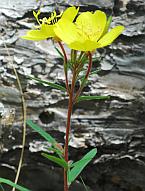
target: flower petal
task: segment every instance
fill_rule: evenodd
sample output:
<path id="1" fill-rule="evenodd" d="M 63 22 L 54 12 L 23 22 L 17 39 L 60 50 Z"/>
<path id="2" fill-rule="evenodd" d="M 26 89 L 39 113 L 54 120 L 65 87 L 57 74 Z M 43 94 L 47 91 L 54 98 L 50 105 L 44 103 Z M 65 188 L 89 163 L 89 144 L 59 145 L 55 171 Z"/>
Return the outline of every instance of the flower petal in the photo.
<path id="1" fill-rule="evenodd" d="M 99 10 L 97 10 L 96 12 L 95 10 L 94 17 L 95 20 L 94 27 L 97 32 L 95 36 L 95 40 L 97 41 L 101 36 L 105 28 L 107 20 L 106 14 L 103 12 Z"/>
<path id="2" fill-rule="evenodd" d="M 28 40 L 32 40 L 36 41 L 43 40 L 48 38 L 53 37 L 55 36 L 54 29 L 53 31 L 54 26 L 52 25 L 42 24 L 40 29 L 38 30 L 29 30 L 26 34 L 26 36 L 22 36 L 21 38 Z"/>
<path id="3" fill-rule="evenodd" d="M 101 38 L 98 42 L 100 44 L 98 48 L 100 48 L 108 45 L 112 43 L 123 31 L 125 29 L 124 26 L 116 26 L 116 27 L 110 30 L 110 32 L 109 32 Z"/>
<path id="4" fill-rule="evenodd" d="M 71 22 L 66 19 L 61 19 L 55 24 L 54 31 L 57 37 L 61 39 L 61 40 L 67 44 L 71 44 L 69 43 L 76 41 L 78 39 L 80 39 L 81 41 L 79 34 L 77 33 L 77 29 L 74 23 Z"/>
<path id="5" fill-rule="evenodd" d="M 93 29 L 93 14 L 91 12 L 87 11 L 88 12 L 84 12 L 80 14 L 77 18 L 75 23 L 76 23 L 78 29 L 84 33 L 90 35 L 92 33 Z"/>
<path id="6" fill-rule="evenodd" d="M 88 40 L 84 40 L 84 41 L 79 42 L 81 41 L 76 41 L 69 44 L 68 43 L 69 48 L 76 50 L 83 51 L 92 51 L 96 49 L 99 45 L 98 42 L 96 42 Z"/>
<path id="7" fill-rule="evenodd" d="M 86 12 L 81 13 L 76 20 L 76 24 L 78 29 L 87 36 L 93 41 L 97 41 L 99 39 L 103 32 L 106 25 L 106 14 L 104 12 L 97 10 L 94 14 L 88 11 Z"/>
<path id="8" fill-rule="evenodd" d="M 68 8 L 64 11 L 62 16 L 61 19 L 67 19 L 71 22 L 73 22 L 73 21 L 77 15 L 79 10 L 79 6 L 76 10 L 76 7 L 72 6 L 74 7 L 70 7 Z"/>

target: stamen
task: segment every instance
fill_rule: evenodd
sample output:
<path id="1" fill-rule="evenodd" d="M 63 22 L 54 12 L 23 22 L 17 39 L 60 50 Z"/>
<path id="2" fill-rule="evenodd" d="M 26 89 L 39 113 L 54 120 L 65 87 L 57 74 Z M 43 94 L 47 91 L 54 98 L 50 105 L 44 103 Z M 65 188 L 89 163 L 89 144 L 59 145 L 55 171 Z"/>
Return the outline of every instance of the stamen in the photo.
<path id="1" fill-rule="evenodd" d="M 61 17 L 63 13 L 63 11 L 60 11 L 62 12 L 58 15 L 55 16 L 57 17 Z"/>
<path id="2" fill-rule="evenodd" d="M 61 17 L 63 13 L 63 11 L 61 11 L 61 12 L 58 16 L 56 12 L 57 11 L 54 11 L 52 12 L 50 17 L 48 18 L 44 17 L 43 19 L 39 19 L 38 17 L 40 13 L 40 9 L 37 13 L 33 11 L 33 14 L 37 21 L 39 25 L 44 24 L 49 24 L 47 25 L 54 24 L 59 20 L 57 18 Z"/>
<path id="3" fill-rule="evenodd" d="M 99 27 L 95 30 L 93 30 L 91 25 L 89 25 L 86 27 L 85 28 L 85 24 L 81 21 L 79 24 L 75 23 L 77 27 L 77 30 L 78 34 L 86 39 L 95 40 L 96 39 L 98 35 L 100 35 L 101 30 L 102 32 L 101 26 Z"/>
<path id="4" fill-rule="evenodd" d="M 56 12 L 57 11 L 53 11 L 51 14 L 51 17 L 49 19 L 52 24 L 54 24 L 59 20 L 57 18 L 61 17 L 63 13 L 63 11 L 61 11 L 61 12 L 58 16 Z"/>
<path id="5" fill-rule="evenodd" d="M 57 16 L 56 11 L 53 11 L 53 18 L 55 18 Z"/>
<path id="6" fill-rule="evenodd" d="M 40 11 L 39 9 L 37 13 L 34 11 L 33 10 L 33 14 L 39 25 L 40 25 L 39 19 L 38 16 L 40 15 Z"/>

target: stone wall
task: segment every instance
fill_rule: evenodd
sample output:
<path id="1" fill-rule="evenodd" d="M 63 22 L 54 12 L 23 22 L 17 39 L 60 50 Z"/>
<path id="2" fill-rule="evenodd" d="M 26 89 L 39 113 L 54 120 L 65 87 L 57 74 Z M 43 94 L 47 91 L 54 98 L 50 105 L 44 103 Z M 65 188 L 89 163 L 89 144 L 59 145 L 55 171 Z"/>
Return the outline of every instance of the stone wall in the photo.
<path id="1" fill-rule="evenodd" d="M 120 37 L 111 45 L 103 49 L 98 50 L 95 56 L 99 59 L 93 63 L 93 70 L 101 67 L 101 71 L 97 74 L 91 76 L 89 84 L 85 89 L 85 94 L 98 95 L 110 95 L 112 99 L 105 101 L 90 101 L 86 103 L 80 102 L 74 109 L 72 119 L 72 132 L 70 144 L 70 151 L 72 159 L 76 160 L 86 153 L 90 148 L 97 147 L 98 153 L 95 159 L 85 170 L 82 174 L 82 176 L 87 186 L 93 191 L 145 191 L 145 107 L 145 21 L 144 17 L 145 13 L 145 0 L 92 0 L 88 1 L 82 0 L 78 1 L 72 0 L 65 1 L 61 0 L 57 1 L 51 0 L 44 1 L 26 0 L 22 2 L 21 0 L 5 0 L 0 3 L 0 100 L 0 146 L 1 150 L 0 155 L 0 177 L 14 178 L 15 171 L 18 163 L 21 145 L 22 129 L 22 120 L 21 99 L 12 65 L 16 68 L 22 85 L 24 94 L 27 104 L 27 117 L 33 120 L 55 137 L 59 142 L 64 143 L 65 124 L 67 108 L 67 96 L 58 91 L 46 86 L 41 85 L 28 78 L 29 75 L 64 85 L 63 62 L 56 51 L 52 41 L 34 42 L 26 41 L 18 38 L 34 25 L 35 21 L 33 17 L 32 10 L 38 10 L 41 5 L 41 11 L 45 16 L 55 8 L 60 10 L 64 9 L 70 5 L 79 5 L 81 11 L 101 9 L 109 15 L 113 15 L 112 27 L 116 25 L 123 25 L 127 28 Z M 45 149 L 47 144 L 38 134 L 34 132 L 28 126 L 27 133 L 27 139 L 24 162 L 20 179 L 20 182 L 35 191 L 53 191 L 52 186 L 57 191 L 62 190 L 62 170 L 53 164 L 41 157 L 40 151 Z M 72 190 L 78 191 L 85 190 L 79 180 L 73 185 Z"/>

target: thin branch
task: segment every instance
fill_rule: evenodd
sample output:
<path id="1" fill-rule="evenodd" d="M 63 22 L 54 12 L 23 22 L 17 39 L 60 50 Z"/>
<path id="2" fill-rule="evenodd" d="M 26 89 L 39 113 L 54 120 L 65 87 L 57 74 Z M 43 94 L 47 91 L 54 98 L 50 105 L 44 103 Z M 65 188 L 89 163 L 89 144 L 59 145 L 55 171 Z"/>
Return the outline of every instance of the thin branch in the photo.
<path id="1" fill-rule="evenodd" d="M 86 185 L 85 184 L 83 179 L 81 175 L 80 178 L 86 191 L 89 191 Z"/>
<path id="2" fill-rule="evenodd" d="M 68 107 L 67 118 L 66 130 L 65 137 L 66 135 L 65 141 L 64 154 L 64 158 L 67 163 L 68 163 L 69 160 L 68 155 L 68 150 L 69 138 L 71 127 L 71 118 L 73 106 L 74 105 L 73 101 L 74 95 L 74 91 L 76 80 L 76 74 L 74 70 L 73 74 L 71 86 L 69 97 Z M 64 169 L 64 191 L 68 191 L 68 186 L 67 173 L 68 171 Z"/>
<path id="3" fill-rule="evenodd" d="M 91 52 L 88 52 L 89 63 L 88 64 L 88 68 L 85 76 L 79 89 L 76 94 L 74 100 L 74 104 L 77 100 L 77 99 L 80 95 L 83 89 L 87 79 L 88 79 L 90 73 L 92 68 L 92 56 Z"/>
<path id="4" fill-rule="evenodd" d="M 10 59 L 10 64 L 11 64 L 13 70 L 16 77 L 17 82 L 21 98 L 22 103 L 23 119 L 23 131 L 22 144 L 22 148 L 19 161 L 18 167 L 15 179 L 15 184 L 17 184 L 20 174 L 23 161 L 24 151 L 26 139 L 26 113 L 27 115 L 26 110 L 26 106 L 25 99 L 24 97 L 22 88 L 20 80 L 17 72 L 14 66 L 12 61 Z M 6 50 L 9 57 L 10 58 L 10 54 L 6 44 L 4 42 L 4 46 Z M 12 191 L 15 191 L 15 188 L 13 187 Z"/>
<path id="5" fill-rule="evenodd" d="M 61 42 L 59 40 L 58 43 L 62 51 L 64 58 L 64 68 L 65 80 L 67 92 L 69 95 L 70 91 L 68 79 L 68 68 L 67 70 L 68 64 L 67 63 L 68 61 L 66 53 L 64 48 Z"/>

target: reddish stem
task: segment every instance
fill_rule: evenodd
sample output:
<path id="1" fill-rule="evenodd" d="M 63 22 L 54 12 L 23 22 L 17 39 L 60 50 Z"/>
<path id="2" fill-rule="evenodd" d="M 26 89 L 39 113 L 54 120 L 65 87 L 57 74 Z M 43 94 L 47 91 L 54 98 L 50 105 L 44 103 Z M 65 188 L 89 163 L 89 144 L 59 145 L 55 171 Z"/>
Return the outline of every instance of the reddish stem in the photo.
<path id="1" fill-rule="evenodd" d="M 73 104 L 73 102 L 74 90 L 76 78 L 76 75 L 74 71 L 73 75 L 71 87 L 71 90 L 69 96 L 68 109 L 67 118 L 66 133 L 65 145 L 64 156 L 66 162 L 68 163 L 69 160 L 68 155 L 68 151 L 69 137 L 71 125 L 71 116 L 74 102 Z M 67 176 L 67 172 L 64 168 L 64 191 L 68 191 L 68 185 Z"/>
<path id="2" fill-rule="evenodd" d="M 67 58 L 63 45 L 62 46 L 61 42 L 58 42 L 62 50 L 64 57 L 64 67 L 65 76 L 66 88 L 69 96 L 68 109 L 67 117 L 66 132 L 65 136 L 66 135 L 64 151 L 64 158 L 67 163 L 69 162 L 68 153 L 69 137 L 71 125 L 71 119 L 72 111 L 74 103 L 74 102 L 80 94 L 84 86 L 85 82 L 85 79 L 86 81 L 88 77 L 91 70 L 92 64 L 92 56 L 90 52 L 88 52 L 89 62 L 88 69 L 85 76 L 84 81 L 84 83 L 81 84 L 81 86 L 76 95 L 74 99 L 74 90 L 76 79 L 77 74 L 76 73 L 76 68 L 74 68 L 72 80 L 71 87 L 70 89 L 68 83 L 67 71 L 66 67 L 67 67 L 65 64 L 67 64 Z M 67 171 L 68 170 L 64 169 L 64 191 L 68 191 L 69 187 L 68 189 Z"/>
<path id="3" fill-rule="evenodd" d="M 92 56 L 91 52 L 88 52 L 89 62 L 88 68 L 87 72 L 85 76 L 85 79 L 87 79 L 91 70 L 92 66 Z"/>
<path id="4" fill-rule="evenodd" d="M 88 56 L 89 60 L 88 68 L 84 79 L 79 89 L 76 94 L 75 99 L 74 97 L 74 101 L 75 103 L 77 99 L 81 93 L 84 87 L 85 83 L 89 76 L 92 66 L 92 56 L 91 52 L 88 52 Z"/>
<path id="5" fill-rule="evenodd" d="M 67 61 L 67 56 L 64 48 L 61 42 L 59 40 L 58 43 L 63 53 L 64 59 L 64 70 L 65 78 L 65 82 L 68 95 L 70 92 L 70 90 L 68 81 L 67 68 L 66 70 L 68 59 Z"/>
<path id="6" fill-rule="evenodd" d="M 68 187 L 67 174 L 67 172 L 64 168 L 64 191 L 68 191 L 69 188 Z"/>

